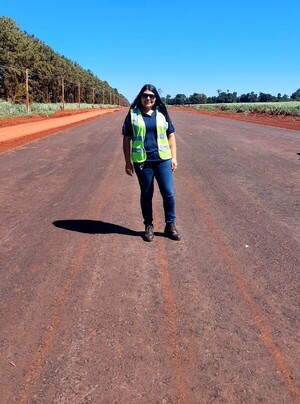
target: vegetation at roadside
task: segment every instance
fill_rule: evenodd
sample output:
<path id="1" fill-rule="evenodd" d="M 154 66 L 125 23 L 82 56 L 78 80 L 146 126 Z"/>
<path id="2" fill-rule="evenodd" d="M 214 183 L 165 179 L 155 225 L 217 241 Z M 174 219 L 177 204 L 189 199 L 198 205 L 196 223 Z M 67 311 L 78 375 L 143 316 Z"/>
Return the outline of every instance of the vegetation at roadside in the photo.
<path id="1" fill-rule="evenodd" d="M 27 98 L 28 103 L 77 103 L 129 105 L 128 100 L 114 88 L 110 86 L 106 81 L 102 81 L 89 70 L 85 70 L 77 63 L 59 54 L 34 36 L 22 31 L 12 18 L 6 17 L 0 17 L 0 99 L 16 104 L 23 104 Z"/>
<path id="2" fill-rule="evenodd" d="M 28 115 L 25 104 L 14 104 L 10 102 L 0 102 L 0 119 L 3 119 L 13 117 L 17 117 L 39 115 L 50 116 L 56 112 L 62 110 L 60 102 L 56 104 L 50 103 L 51 104 L 37 103 L 32 103 L 30 106 L 30 111 Z M 92 104 L 84 103 L 80 105 L 72 103 L 66 103 L 63 110 L 79 110 L 103 108 L 114 108 L 119 107 L 116 105 L 104 104 Z"/>
<path id="3" fill-rule="evenodd" d="M 300 116 L 300 101 L 295 101 L 293 102 L 278 102 L 256 103 L 235 103 L 227 104 L 223 103 L 217 104 L 198 104 L 190 105 L 195 109 L 199 110 L 212 111 L 223 111 L 237 113 L 241 113 L 245 114 L 252 113 L 262 114 L 292 116 Z"/>
<path id="4" fill-rule="evenodd" d="M 281 95 L 280 93 L 275 96 L 271 94 L 261 92 L 258 94 L 252 92 L 238 96 L 236 92 L 217 90 L 218 94 L 217 96 L 207 97 L 207 95 L 203 93 L 195 93 L 188 97 L 184 94 L 178 94 L 173 98 L 168 94 L 162 99 L 169 105 L 178 105 L 201 104 L 224 104 L 247 103 L 282 103 L 289 102 L 300 101 L 300 88 L 288 96 L 287 94 Z"/>

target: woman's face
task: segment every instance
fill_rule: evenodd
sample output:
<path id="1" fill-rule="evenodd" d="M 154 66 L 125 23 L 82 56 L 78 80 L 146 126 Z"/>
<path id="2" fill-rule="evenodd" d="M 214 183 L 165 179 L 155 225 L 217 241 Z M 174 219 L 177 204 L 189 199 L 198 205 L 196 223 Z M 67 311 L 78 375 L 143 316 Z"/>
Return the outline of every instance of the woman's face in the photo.
<path id="1" fill-rule="evenodd" d="M 145 90 L 141 95 L 141 102 L 144 110 L 148 111 L 152 109 L 155 103 L 156 99 L 154 93 L 149 90 Z"/>

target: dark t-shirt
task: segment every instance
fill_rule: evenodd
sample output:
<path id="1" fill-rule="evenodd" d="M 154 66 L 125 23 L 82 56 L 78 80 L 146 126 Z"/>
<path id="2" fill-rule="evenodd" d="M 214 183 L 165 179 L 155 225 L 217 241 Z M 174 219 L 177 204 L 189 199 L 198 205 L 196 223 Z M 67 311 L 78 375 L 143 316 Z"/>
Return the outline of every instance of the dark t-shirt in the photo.
<path id="1" fill-rule="evenodd" d="M 156 119 L 156 115 L 157 111 L 155 110 L 151 116 L 142 112 L 142 116 L 146 126 L 146 134 L 144 142 L 144 146 L 146 151 L 148 161 L 152 161 L 161 160 L 158 153 L 157 136 Z M 132 126 L 130 113 L 128 113 L 125 119 L 122 130 L 122 134 L 131 138 L 133 137 L 133 130 Z M 168 115 L 167 120 L 169 125 L 166 133 L 169 138 L 169 134 L 175 132 L 175 129 L 171 120 Z"/>

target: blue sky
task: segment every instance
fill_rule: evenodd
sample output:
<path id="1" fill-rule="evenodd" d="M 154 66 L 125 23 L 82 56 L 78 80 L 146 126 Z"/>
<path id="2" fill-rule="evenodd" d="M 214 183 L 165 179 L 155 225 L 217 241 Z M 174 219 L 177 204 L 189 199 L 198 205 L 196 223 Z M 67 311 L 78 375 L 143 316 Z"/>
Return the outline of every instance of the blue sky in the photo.
<path id="1" fill-rule="evenodd" d="M 300 87 L 300 0 L 225 0 L 204 1 L 200 0 L 139 0 L 74 0 L 70 1 L 56 0 L 47 1 L 39 0 L 0 0 L 0 16 L 7 16 L 13 18 L 22 30 L 37 37 L 57 52 L 78 63 L 85 69 L 89 69 L 102 80 L 106 80 L 110 85 L 132 101 L 143 85 L 149 82 L 162 90 L 162 96 L 169 94 L 173 97 L 179 93 L 189 96 L 195 92 L 204 93 L 208 96 L 217 95 L 217 90 L 235 92 L 239 95 L 250 91 L 290 95 Z"/>

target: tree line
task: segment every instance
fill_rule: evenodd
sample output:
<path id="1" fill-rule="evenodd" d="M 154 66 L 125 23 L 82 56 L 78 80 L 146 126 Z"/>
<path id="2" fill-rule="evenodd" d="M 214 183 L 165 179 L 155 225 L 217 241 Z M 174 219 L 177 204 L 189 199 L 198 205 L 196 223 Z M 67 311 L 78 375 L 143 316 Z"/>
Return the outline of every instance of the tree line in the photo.
<path id="1" fill-rule="evenodd" d="M 238 96 L 236 92 L 231 92 L 227 91 L 217 90 L 218 95 L 210 97 L 203 93 L 195 93 L 188 97 L 184 94 L 178 94 L 173 98 L 169 94 L 164 97 L 162 97 L 164 102 L 169 105 L 203 104 L 230 103 L 239 103 L 262 102 L 272 102 L 295 101 L 300 101 L 300 88 L 289 96 L 285 94 L 283 96 L 279 93 L 275 96 L 270 94 L 261 92 L 258 94 L 252 92 Z"/>
<path id="2" fill-rule="evenodd" d="M 0 17 L 0 99 L 14 103 L 24 103 L 26 96 L 26 86 L 28 84 L 29 102 L 50 103 L 58 103 L 64 101 L 70 103 L 79 102 L 93 104 L 112 104 L 112 102 L 125 106 L 129 105 L 128 100 L 114 88 L 110 87 L 107 82 L 101 80 L 89 70 L 85 70 L 77 63 L 58 53 L 34 36 L 22 31 L 13 19 L 6 17 Z"/>

